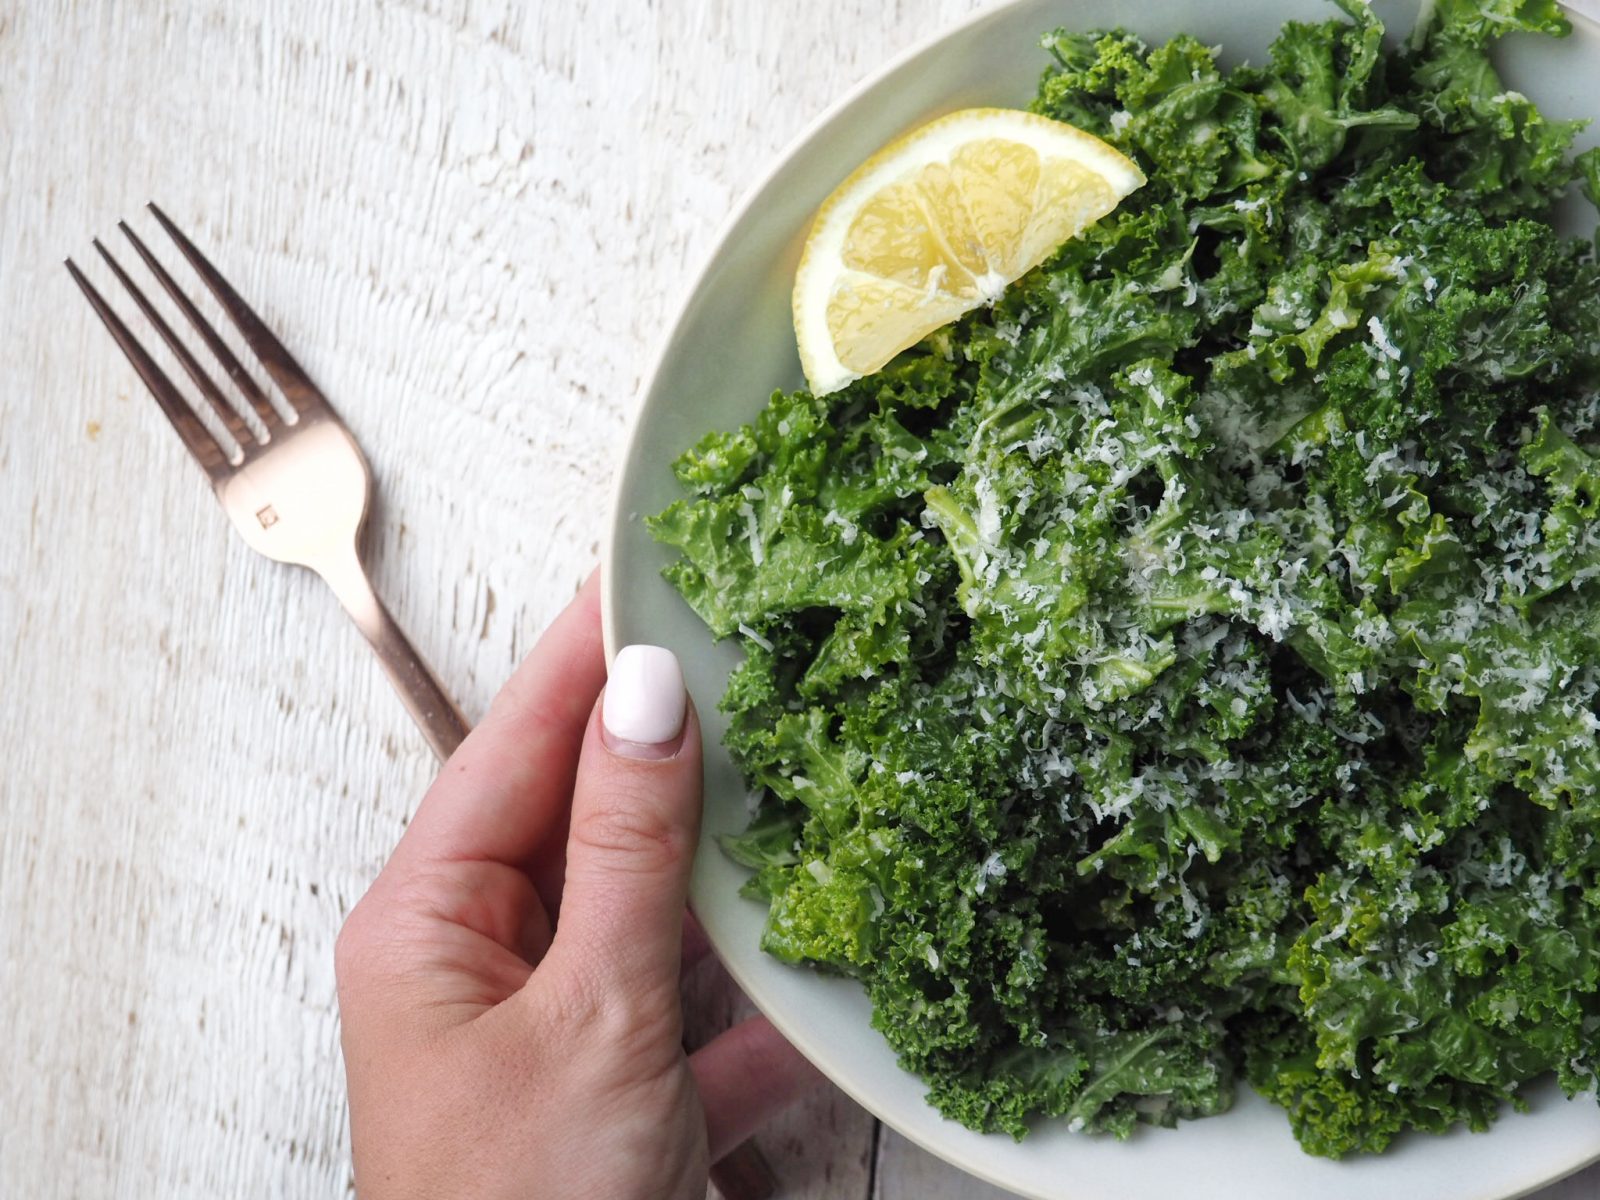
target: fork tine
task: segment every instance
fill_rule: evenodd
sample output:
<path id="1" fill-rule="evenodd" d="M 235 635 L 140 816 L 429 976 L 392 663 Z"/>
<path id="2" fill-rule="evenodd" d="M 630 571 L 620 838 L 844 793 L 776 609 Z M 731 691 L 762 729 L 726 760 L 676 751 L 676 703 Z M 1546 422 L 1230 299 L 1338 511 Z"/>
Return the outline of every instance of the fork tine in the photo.
<path id="1" fill-rule="evenodd" d="M 178 390 L 155 361 L 151 359 L 114 311 L 83 275 L 69 257 L 65 262 L 67 269 L 93 308 L 148 388 L 189 452 L 214 482 L 231 474 L 225 452 L 199 420 Z"/>
<path id="2" fill-rule="evenodd" d="M 208 349 L 248 401 L 267 429 L 269 438 L 273 430 L 282 426 L 282 419 L 260 386 L 214 329 L 135 232 L 125 222 L 119 221 L 118 227 L 131 243 L 142 260 L 205 343 Z"/>
<path id="3" fill-rule="evenodd" d="M 254 443 L 253 434 L 208 374 L 99 239 L 95 238 L 91 242 L 180 363 L 193 382 L 206 398 L 231 435 L 244 448 Z"/>
<path id="4" fill-rule="evenodd" d="M 153 202 L 147 206 L 216 298 L 294 409 L 302 413 L 327 406 L 326 402 L 304 371 L 265 324 L 212 265 Z"/>

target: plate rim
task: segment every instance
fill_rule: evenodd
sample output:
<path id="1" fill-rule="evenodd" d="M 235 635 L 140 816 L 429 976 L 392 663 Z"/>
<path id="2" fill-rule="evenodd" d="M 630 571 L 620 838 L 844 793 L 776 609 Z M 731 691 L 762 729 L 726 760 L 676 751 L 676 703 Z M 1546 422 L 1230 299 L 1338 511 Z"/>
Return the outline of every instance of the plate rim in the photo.
<path id="1" fill-rule="evenodd" d="M 666 310 L 671 316 L 645 361 L 635 401 L 624 428 L 620 454 L 613 471 L 600 555 L 602 643 L 608 670 L 619 648 L 619 604 L 614 591 L 615 564 L 624 526 L 636 518 L 624 508 L 625 493 L 632 476 L 629 468 L 641 446 L 640 434 L 648 412 L 656 401 L 659 381 L 706 282 L 719 268 L 739 231 L 774 181 L 800 152 L 868 94 L 939 47 L 992 21 L 1005 20 L 1013 10 L 1034 5 L 1040 0 L 997 0 L 913 42 L 867 73 L 814 116 L 767 159 L 710 237 L 699 263 Z M 764 989 L 735 957 L 718 954 L 718 959 L 738 987 L 785 1038 L 823 1073 L 826 1079 L 876 1119 L 916 1146 L 983 1182 L 1012 1191 L 1017 1184 L 1003 1180 L 979 1159 L 947 1146 L 885 1114 L 848 1075 L 839 1076 L 819 1065 L 830 1056 L 814 1045 L 814 1039 L 789 1020 L 783 1007 L 763 1004 Z M 1599 1145 L 1590 1156 L 1519 1182 L 1514 1191 L 1499 1193 L 1495 1200 L 1520 1200 L 1600 1162 Z M 1600 20 L 1557 0 L 1567 18 L 1600 34 Z M 1060 1200 L 1055 1194 L 1031 1190 L 1015 1193 L 1031 1200 Z"/>

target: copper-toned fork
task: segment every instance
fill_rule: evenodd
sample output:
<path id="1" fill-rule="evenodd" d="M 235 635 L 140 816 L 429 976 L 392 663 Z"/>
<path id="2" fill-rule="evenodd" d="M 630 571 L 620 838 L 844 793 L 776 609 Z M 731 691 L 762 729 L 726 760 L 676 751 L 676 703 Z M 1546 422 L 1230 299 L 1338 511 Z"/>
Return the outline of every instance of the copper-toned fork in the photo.
<path id="1" fill-rule="evenodd" d="M 311 568 L 324 578 L 372 646 L 405 705 L 440 761 L 448 757 L 469 731 L 467 723 L 378 598 L 362 565 L 358 547 L 371 493 L 371 474 L 359 446 L 327 401 L 273 333 L 181 231 L 152 203 L 147 207 L 217 301 L 288 404 L 289 414 L 281 414 L 255 379 L 141 239 L 122 221 L 118 226 L 147 268 L 190 324 L 263 428 L 259 437 L 230 398 L 98 238 L 92 243 L 236 444 L 229 447 L 212 435 L 181 392 L 69 257 L 67 269 L 209 479 L 229 519 L 251 547 L 270 558 Z M 766 1200 L 776 1188 L 771 1171 L 754 1144 L 747 1141 L 712 1167 L 712 1179 L 726 1200 Z"/>
<path id="2" fill-rule="evenodd" d="M 199 391 L 234 443 L 229 445 L 211 434 L 182 393 L 70 259 L 66 267 L 152 394 L 183 443 L 206 474 L 225 512 L 249 546 L 270 558 L 311 568 L 324 578 L 370 644 L 432 750 L 442 761 L 460 744 L 469 726 L 375 593 L 361 560 L 358 544 L 369 506 L 371 475 L 361 449 L 323 395 L 265 324 L 167 216 L 152 203 L 150 211 L 207 287 L 288 404 L 283 414 L 142 240 L 123 222 L 119 228 L 254 414 L 261 428 L 254 431 L 239 409 L 102 243 L 95 238 L 94 246 Z"/>

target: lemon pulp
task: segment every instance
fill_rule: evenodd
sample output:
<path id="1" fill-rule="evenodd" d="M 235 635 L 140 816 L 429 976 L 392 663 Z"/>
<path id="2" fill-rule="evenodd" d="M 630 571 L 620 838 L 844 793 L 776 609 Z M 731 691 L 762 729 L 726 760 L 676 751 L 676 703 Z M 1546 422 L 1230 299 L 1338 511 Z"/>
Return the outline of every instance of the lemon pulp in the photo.
<path id="1" fill-rule="evenodd" d="M 793 298 L 796 335 L 809 386 L 821 395 L 882 367 L 896 354 L 971 309 L 989 301 L 1145 181 L 1137 166 L 1103 141 L 1066 124 L 1015 110 L 973 109 L 950 114 L 893 143 L 868 160 L 837 188 L 818 212 L 802 255 Z"/>

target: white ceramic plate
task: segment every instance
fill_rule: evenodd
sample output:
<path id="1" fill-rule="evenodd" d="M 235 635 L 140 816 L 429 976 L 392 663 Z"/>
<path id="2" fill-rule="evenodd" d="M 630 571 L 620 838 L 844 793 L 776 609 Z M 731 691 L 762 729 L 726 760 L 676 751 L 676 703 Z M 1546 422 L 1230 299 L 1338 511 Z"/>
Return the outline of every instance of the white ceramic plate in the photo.
<path id="1" fill-rule="evenodd" d="M 975 1175 L 1038 1200 L 1236 1200 L 1293 1196 L 1300 1200 L 1503 1200 L 1524 1194 L 1600 1158 L 1600 1112 L 1591 1096 L 1567 1103 L 1552 1083 L 1536 1090 L 1531 1114 L 1507 1114 L 1489 1134 L 1404 1137 L 1387 1154 L 1336 1164 L 1301 1153 L 1281 1112 L 1245 1089 L 1231 1113 L 1171 1130 L 1141 1130 L 1127 1143 L 1075 1135 L 1048 1121 L 1020 1145 L 1002 1135 L 981 1136 L 942 1118 L 924 1102 L 920 1081 L 899 1068 L 884 1040 L 869 1027 L 869 1003 L 857 984 L 782 965 L 757 951 L 765 906 L 736 896 L 745 873 L 719 853 L 711 837 L 743 828 L 746 791 L 719 742 L 726 725 L 714 707 L 739 652 L 731 643 L 718 645 L 660 574 L 670 555 L 651 541 L 639 518 L 659 511 L 679 495 L 668 464 L 709 429 L 730 429 L 753 418 L 773 389 L 801 384 L 788 299 L 801 244 L 816 206 L 855 165 L 891 138 L 944 112 L 975 105 L 1025 105 L 1047 60 L 1036 45 L 1040 32 L 1059 25 L 1087 29 L 1121 25 L 1157 42 L 1184 30 L 1223 48 L 1227 61 L 1260 60 L 1285 19 L 1325 20 L 1337 10 L 1316 0 L 1232 0 L 1191 6 L 1184 0 L 1018 0 L 978 16 L 888 65 L 823 116 L 792 146 L 733 217 L 685 302 L 650 376 L 622 466 L 603 573 L 606 649 L 640 641 L 664 644 L 678 652 L 707 729 L 705 830 L 692 885 L 692 903 L 716 950 L 739 985 L 784 1034 L 846 1092 L 903 1135 Z M 1507 80 L 1558 116 L 1600 116 L 1600 26 L 1575 16 L 1576 34 L 1565 42 L 1523 37 L 1502 47 Z M 1379 5 L 1390 26 L 1409 30 L 1412 6 Z"/>

